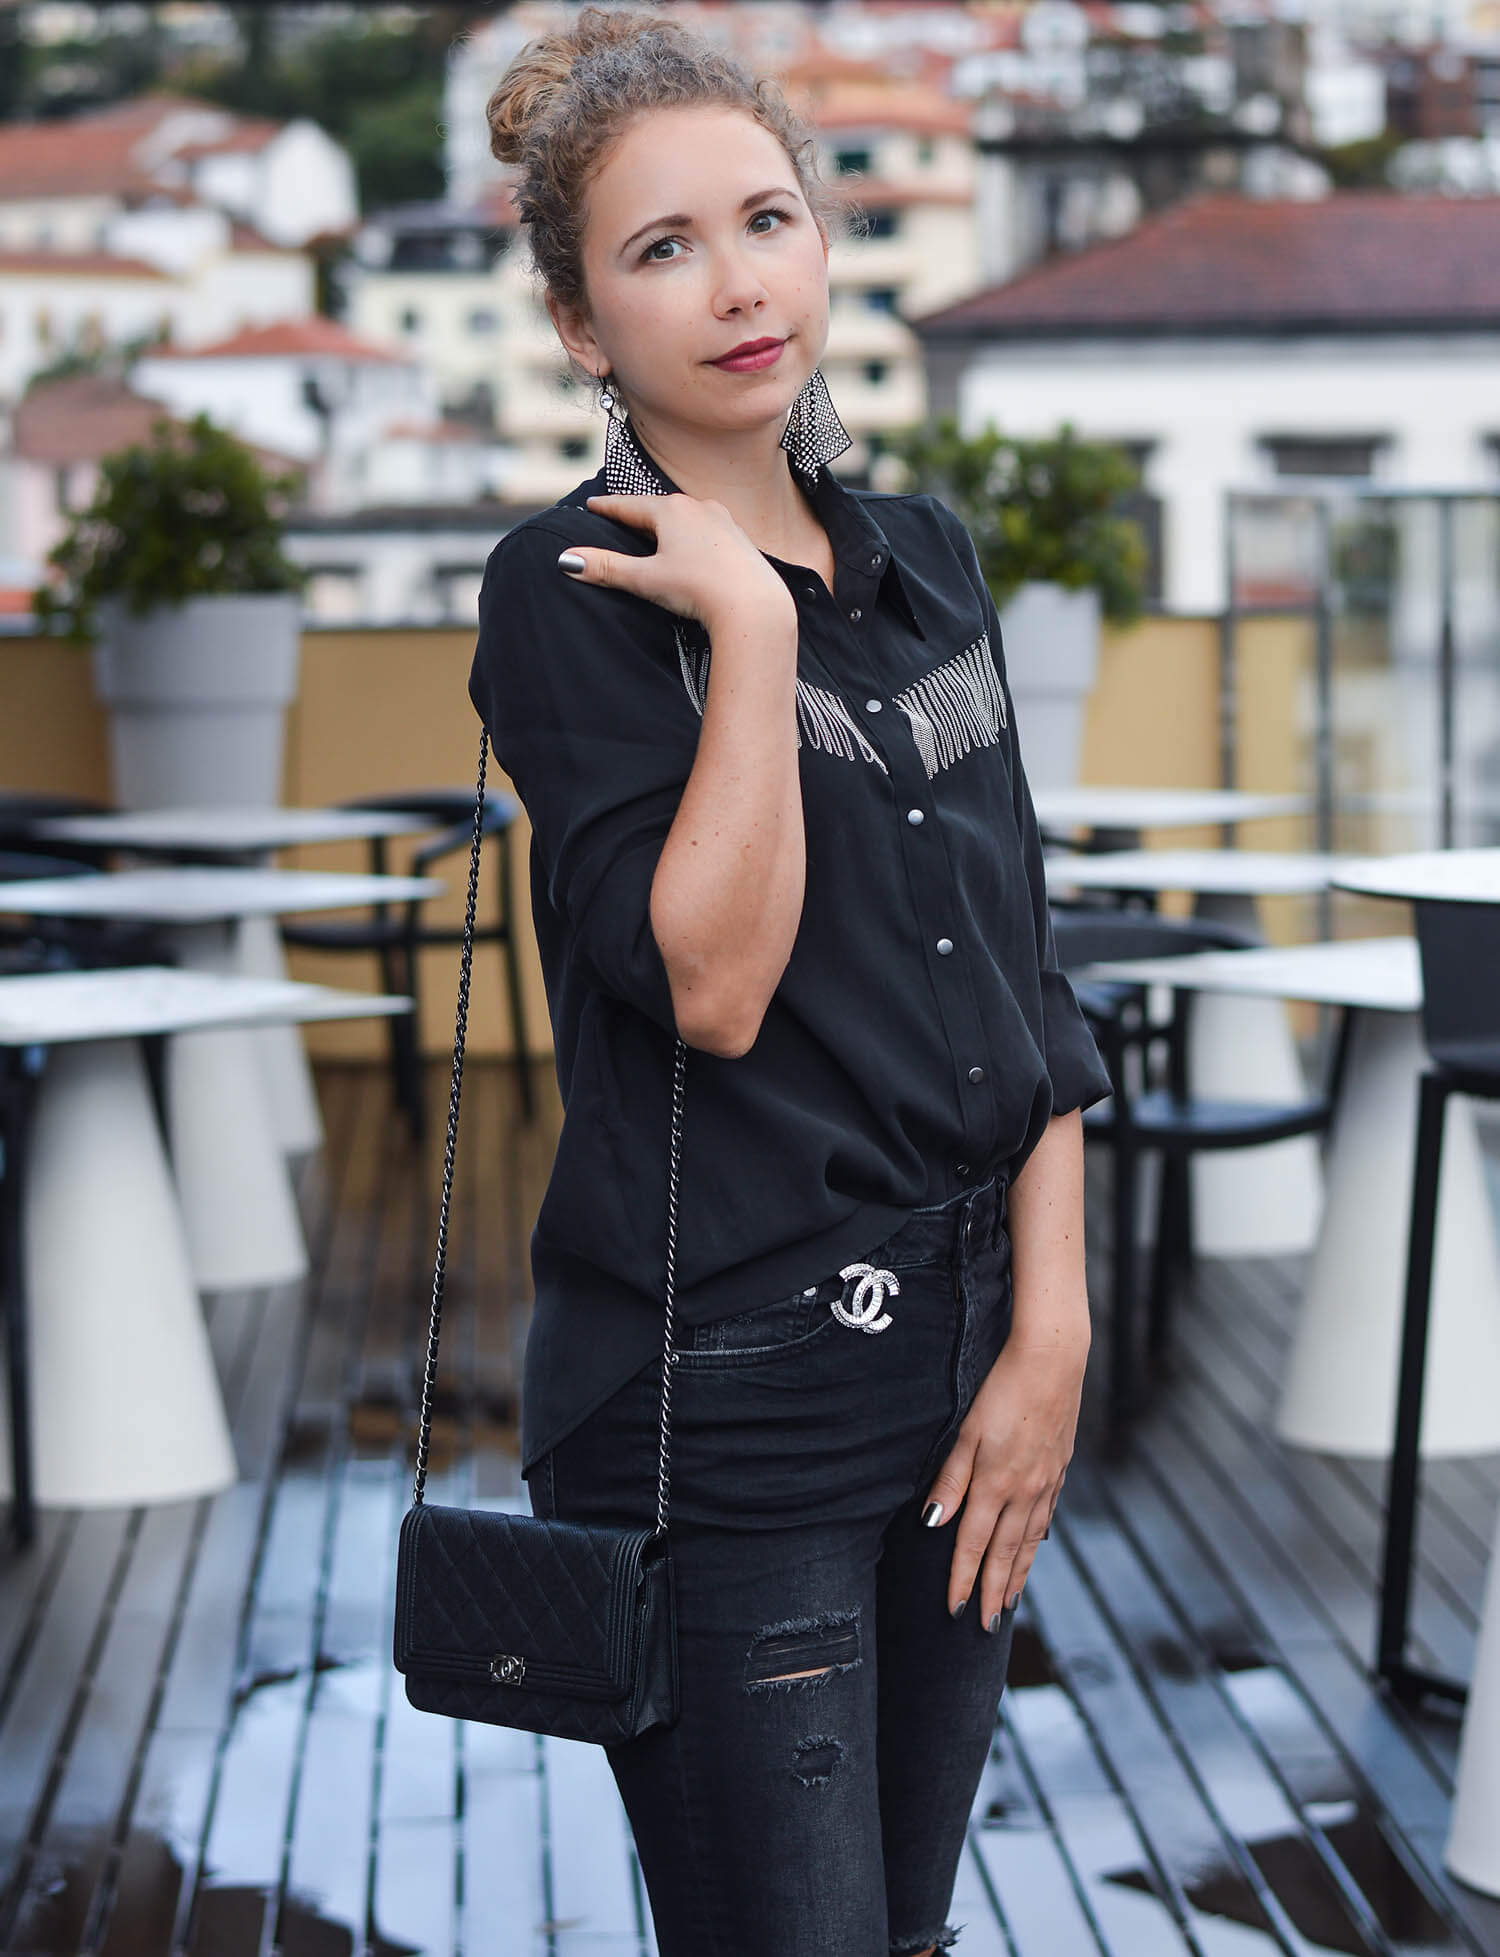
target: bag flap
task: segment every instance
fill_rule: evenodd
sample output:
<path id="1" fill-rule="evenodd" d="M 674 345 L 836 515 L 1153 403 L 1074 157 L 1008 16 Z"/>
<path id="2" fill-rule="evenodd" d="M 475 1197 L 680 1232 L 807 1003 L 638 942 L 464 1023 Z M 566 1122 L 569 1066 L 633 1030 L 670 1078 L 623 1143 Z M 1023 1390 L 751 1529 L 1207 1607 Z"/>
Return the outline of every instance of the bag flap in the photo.
<path id="1" fill-rule="evenodd" d="M 425 1504 L 409 1508 L 402 1522 L 398 1560 L 394 1658 L 396 1668 L 607 1699 L 623 1697 L 632 1683 L 636 1606 L 645 1565 L 654 1554 L 652 1532 L 586 1526 L 503 1512 L 449 1508 Z"/>

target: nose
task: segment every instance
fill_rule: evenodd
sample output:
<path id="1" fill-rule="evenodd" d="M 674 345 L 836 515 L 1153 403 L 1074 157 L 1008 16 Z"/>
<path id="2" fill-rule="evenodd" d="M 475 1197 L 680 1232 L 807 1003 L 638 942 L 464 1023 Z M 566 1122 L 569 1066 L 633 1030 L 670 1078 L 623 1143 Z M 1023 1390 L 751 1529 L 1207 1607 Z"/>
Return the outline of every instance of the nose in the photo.
<path id="1" fill-rule="evenodd" d="M 718 262 L 714 306 L 719 316 L 731 316 L 737 313 L 748 316 L 764 304 L 769 295 L 754 261 L 743 251 L 731 249 L 722 254 Z"/>

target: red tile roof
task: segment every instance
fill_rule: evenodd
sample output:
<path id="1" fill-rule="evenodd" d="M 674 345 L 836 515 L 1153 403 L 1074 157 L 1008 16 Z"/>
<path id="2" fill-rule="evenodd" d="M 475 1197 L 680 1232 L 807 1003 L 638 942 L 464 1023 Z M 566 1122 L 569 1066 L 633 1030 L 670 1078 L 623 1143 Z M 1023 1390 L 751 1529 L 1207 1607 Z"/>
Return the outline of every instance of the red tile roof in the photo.
<path id="1" fill-rule="evenodd" d="M 23 459 L 52 466 L 95 461 L 122 448 L 150 441 L 152 426 L 161 419 L 183 426 L 162 404 L 136 393 L 121 379 L 98 374 L 80 374 L 33 385 L 15 408 L 13 419 L 13 447 Z M 281 453 L 249 443 L 263 467 L 277 471 L 306 466 Z"/>
<path id="2" fill-rule="evenodd" d="M 189 360 L 212 358 L 267 358 L 294 355 L 323 355 L 354 361 L 411 364 L 407 353 L 358 336 L 333 320 L 317 315 L 246 328 L 223 341 L 196 347 L 168 346 L 152 350 L 151 358 Z"/>
<path id="3" fill-rule="evenodd" d="M 7 274 L 38 275 L 49 279 L 66 277 L 121 278 L 169 282 L 169 275 L 147 261 L 100 252 L 69 253 L 34 250 L 0 251 L 0 278 Z"/>
<path id="4" fill-rule="evenodd" d="M 100 110 L 54 120 L 0 125 L 0 195 L 7 199 L 96 195 L 130 202 L 162 189 L 161 165 L 188 151 L 164 152 L 150 141 L 167 117 L 186 110 L 223 116 L 226 123 L 222 140 L 194 143 L 191 154 L 196 157 L 217 151 L 261 147 L 280 125 L 237 116 L 205 101 L 169 94 L 147 94 Z"/>
<path id="5" fill-rule="evenodd" d="M 1500 327 L 1500 197 L 1464 198 L 1348 191 L 1310 202 L 1251 199 L 1217 194 L 1198 196 L 1148 219 L 1127 236 L 1060 256 L 915 322 L 923 333 L 985 337 L 1072 334 L 1411 329 Z"/>

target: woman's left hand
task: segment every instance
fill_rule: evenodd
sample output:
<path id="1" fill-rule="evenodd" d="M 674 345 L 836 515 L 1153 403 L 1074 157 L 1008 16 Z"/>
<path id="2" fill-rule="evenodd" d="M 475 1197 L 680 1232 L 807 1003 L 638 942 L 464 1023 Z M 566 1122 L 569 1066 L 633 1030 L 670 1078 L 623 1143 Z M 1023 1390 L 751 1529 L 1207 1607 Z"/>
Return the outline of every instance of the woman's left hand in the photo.
<path id="1" fill-rule="evenodd" d="M 939 1503 L 942 1512 L 929 1526 L 945 1524 L 962 1508 L 951 1565 L 947 1602 L 951 1615 L 962 1613 L 979 1573 L 981 1620 L 986 1629 L 997 1630 L 999 1613 L 1018 1598 L 1055 1506 L 1074 1447 L 1088 1349 L 1087 1338 L 1027 1346 L 1011 1337 L 973 1399 L 951 1451 L 929 1491 L 928 1504 Z"/>

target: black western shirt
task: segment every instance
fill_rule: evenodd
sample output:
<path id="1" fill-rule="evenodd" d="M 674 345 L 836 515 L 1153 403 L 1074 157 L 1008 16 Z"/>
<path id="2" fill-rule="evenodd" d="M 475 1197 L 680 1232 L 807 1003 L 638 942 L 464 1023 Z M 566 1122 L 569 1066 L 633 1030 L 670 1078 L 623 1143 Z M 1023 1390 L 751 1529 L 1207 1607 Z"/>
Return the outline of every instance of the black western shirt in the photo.
<path id="1" fill-rule="evenodd" d="M 891 1233 L 908 1214 L 997 1173 L 1013 1180 L 1053 1114 L 1089 1105 L 1109 1091 L 1097 1050 L 1053 951 L 1039 835 L 1021 762 L 996 613 L 967 531 L 936 498 L 851 491 L 823 465 L 809 497 L 837 563 L 832 593 L 810 568 L 768 557 L 795 597 L 799 621 L 796 715 L 806 843 L 805 900 L 793 951 L 750 1051 L 735 1059 L 688 1051 L 677 1271 L 678 1314 L 690 1324 L 746 1309 L 820 1281 Z M 712 659 L 706 632 L 635 595 L 571 580 L 555 564 L 569 544 L 648 555 L 649 535 L 588 511 L 584 499 L 605 489 L 604 471 L 506 534 L 487 560 L 470 692 L 532 823 L 531 891 L 565 1113 L 555 1162 L 530 1243 L 536 1303 L 527 1345 L 522 1418 L 523 1472 L 653 1357 L 662 1346 L 667 1168 L 675 1026 L 667 974 L 648 919 L 652 876 L 694 760 Z M 640 451 L 654 491 L 676 486 Z"/>

